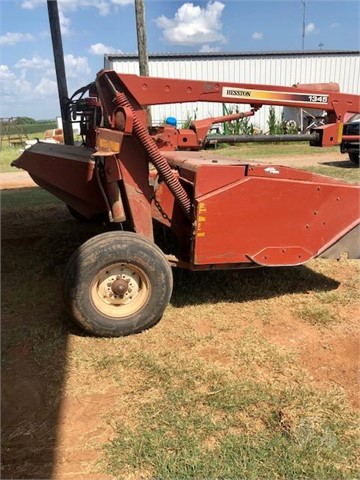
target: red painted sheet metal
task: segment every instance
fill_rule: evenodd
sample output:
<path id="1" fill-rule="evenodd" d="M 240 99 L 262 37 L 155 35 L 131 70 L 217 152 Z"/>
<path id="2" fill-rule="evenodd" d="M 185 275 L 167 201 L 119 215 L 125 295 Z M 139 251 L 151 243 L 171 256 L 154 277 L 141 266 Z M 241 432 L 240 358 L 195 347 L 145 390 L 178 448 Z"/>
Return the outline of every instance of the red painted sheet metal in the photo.
<path id="1" fill-rule="evenodd" d="M 339 183 L 327 182 L 327 178 L 318 176 L 314 182 L 264 177 L 250 177 L 244 179 L 196 199 L 197 215 L 194 248 L 194 264 L 212 264 L 254 262 L 263 265 L 293 265 L 303 263 L 318 255 L 325 245 L 330 245 L 360 222 L 360 206 L 359 201 L 360 187 Z"/>
<path id="2" fill-rule="evenodd" d="M 212 164 L 213 165 L 203 165 L 196 171 L 195 193 L 195 197 L 199 197 L 225 186 L 238 181 L 245 176 L 246 166 L 242 165 L 232 166 L 228 166 Z"/>
<path id="3" fill-rule="evenodd" d="M 135 232 L 144 236 L 150 240 L 153 240 L 153 229 L 151 211 L 151 204 L 153 193 L 153 189 L 149 184 L 149 173 L 148 164 L 142 148 L 133 136 L 126 136 L 122 142 L 121 151 L 121 161 L 118 162 L 126 194 L 126 200 L 131 216 Z"/>
<path id="4" fill-rule="evenodd" d="M 307 172 L 305 171 L 283 166 L 277 166 L 266 164 L 261 164 L 263 165 L 249 166 L 247 175 L 253 177 L 264 177 L 280 179 L 288 179 L 295 180 L 312 181 L 312 173 Z"/>
<path id="5" fill-rule="evenodd" d="M 96 177 L 94 173 L 95 163 L 91 156 L 95 149 L 82 148 L 63 145 L 51 144 L 39 142 L 23 152 L 23 154 L 13 163 L 19 168 L 27 170 L 37 184 L 45 188 L 65 202 L 86 216 L 91 216 L 106 210 Z"/>
<path id="6" fill-rule="evenodd" d="M 229 157 L 225 157 L 207 152 L 205 153 L 201 152 L 187 151 L 175 151 L 171 152 L 163 152 L 163 155 L 171 166 L 181 169 L 182 168 L 191 171 L 195 172 L 201 167 L 205 165 L 242 165 L 252 163 L 251 161 L 242 162 L 241 160 L 235 158 Z"/>
<path id="7" fill-rule="evenodd" d="M 179 169 L 181 178 L 194 184 L 195 188 L 195 197 L 208 193 L 216 189 L 243 178 L 245 174 L 247 165 L 239 160 L 233 158 L 221 157 L 218 155 L 204 154 L 200 152 L 191 152 L 165 152 L 164 156 L 171 166 Z"/>

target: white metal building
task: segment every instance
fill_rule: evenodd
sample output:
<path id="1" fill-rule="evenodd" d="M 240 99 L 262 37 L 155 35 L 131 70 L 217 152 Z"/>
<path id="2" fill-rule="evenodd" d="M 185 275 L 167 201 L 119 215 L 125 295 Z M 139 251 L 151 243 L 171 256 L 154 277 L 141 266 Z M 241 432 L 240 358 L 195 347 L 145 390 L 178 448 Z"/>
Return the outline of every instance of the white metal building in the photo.
<path id="1" fill-rule="evenodd" d="M 149 71 L 151 76 L 200 80 L 221 81 L 290 86 L 297 83 L 314 83 L 335 82 L 340 85 L 340 92 L 360 94 L 360 51 L 320 51 L 241 53 L 153 54 L 149 56 Z M 194 111 L 198 119 L 213 116 L 222 115 L 222 105 L 211 103 L 185 103 L 181 104 L 152 106 L 153 123 L 160 123 L 168 116 L 175 116 L 180 124 L 189 116 L 194 117 Z M 120 54 L 107 54 L 104 59 L 104 68 L 114 70 L 118 72 L 139 74 L 138 57 L 134 55 Z M 269 107 L 263 106 L 253 119 L 253 124 L 266 133 Z M 279 106 L 276 110 L 280 120 L 282 111 Z M 248 109 L 245 105 L 239 107 L 240 111 Z"/>

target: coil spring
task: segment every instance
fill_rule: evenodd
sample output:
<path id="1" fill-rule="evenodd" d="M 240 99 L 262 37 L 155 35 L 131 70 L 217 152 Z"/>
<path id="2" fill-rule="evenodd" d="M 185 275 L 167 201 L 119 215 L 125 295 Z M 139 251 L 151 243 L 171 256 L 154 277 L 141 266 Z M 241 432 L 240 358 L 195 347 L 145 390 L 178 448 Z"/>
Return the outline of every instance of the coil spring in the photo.
<path id="1" fill-rule="evenodd" d="M 124 93 L 117 93 L 115 101 L 116 105 L 126 108 L 130 108 L 133 114 L 133 128 L 136 136 L 145 149 L 151 161 L 175 198 L 179 203 L 186 215 L 189 216 L 191 211 L 191 202 L 187 193 L 179 181 L 174 175 L 169 165 L 166 160 L 159 151 L 152 138 L 151 138 L 142 122 L 138 117 L 136 112 L 131 105 Z"/>

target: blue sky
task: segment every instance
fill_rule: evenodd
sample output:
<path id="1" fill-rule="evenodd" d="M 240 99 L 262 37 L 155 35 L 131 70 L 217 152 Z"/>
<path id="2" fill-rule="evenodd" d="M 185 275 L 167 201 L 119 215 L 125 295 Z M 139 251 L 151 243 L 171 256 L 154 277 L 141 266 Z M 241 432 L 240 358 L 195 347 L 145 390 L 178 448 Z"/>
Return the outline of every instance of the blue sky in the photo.
<path id="1" fill-rule="evenodd" d="M 302 26 L 303 0 L 234 0 L 200 1 L 146 0 L 146 21 L 148 33 L 148 53 L 178 52 L 265 51 L 300 50 L 302 45 Z M 54 118 L 59 112 L 46 0 L 2 0 L 0 4 L 1 23 L 0 40 L 0 74 L 1 116 L 28 116 L 39 119 Z M 94 79 L 97 71 L 103 67 L 103 54 L 116 52 L 135 53 L 137 48 L 134 7 L 133 0 L 58 0 L 60 15 L 69 93 Z M 327 49 L 352 50 L 360 48 L 360 0 L 305 0 L 306 24 L 305 50 Z"/>

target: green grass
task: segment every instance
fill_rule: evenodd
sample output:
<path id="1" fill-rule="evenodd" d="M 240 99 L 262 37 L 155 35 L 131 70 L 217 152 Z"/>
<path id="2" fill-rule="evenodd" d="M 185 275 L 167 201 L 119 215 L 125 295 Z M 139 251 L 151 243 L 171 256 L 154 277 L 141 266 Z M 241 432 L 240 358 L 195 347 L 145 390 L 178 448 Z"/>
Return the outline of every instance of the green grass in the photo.
<path id="1" fill-rule="evenodd" d="M 3 283 L 2 290 L 2 375 L 11 379 L 15 406 L 20 396 L 30 395 L 19 370 L 36 380 L 36 396 L 45 400 L 40 413 L 30 404 L 23 416 L 16 417 L 11 434 L 24 430 L 12 448 L 11 435 L 5 438 L 5 448 L 19 455 L 18 469 L 12 469 L 18 476 L 40 478 L 31 462 L 26 465 L 21 462 L 28 449 L 42 461 L 44 450 L 49 457 L 54 448 L 59 459 L 65 450 L 73 454 L 72 461 L 80 451 L 89 455 L 72 470 L 83 474 L 84 465 L 99 478 L 108 473 L 120 479 L 262 479 L 356 479 L 360 473 L 358 460 L 359 432 L 358 412 L 351 405 L 347 390 L 341 386 L 347 367 L 337 366 L 338 356 L 330 356 L 338 341 L 358 336 L 359 287 L 359 267 L 356 261 L 313 261 L 307 267 L 232 271 L 204 272 L 174 271 L 174 293 L 163 319 L 156 327 L 142 334 L 120 339 L 97 338 L 86 335 L 70 322 L 62 304 L 62 276 L 67 260 L 78 245 L 99 231 L 99 227 L 79 226 L 53 197 L 39 188 L 7 191 L 2 192 L 3 223 L 2 262 Z M 315 372 L 329 371 L 338 383 L 313 379 L 314 372 L 303 363 L 309 354 L 304 348 L 308 337 L 310 352 L 329 352 L 328 363 L 315 365 Z M 64 400 L 61 421 L 61 430 L 65 444 L 57 445 L 51 438 L 59 438 L 59 419 L 51 417 Z M 79 418 L 83 419 L 81 435 L 66 444 L 66 433 L 73 431 Z M 39 427 L 34 438 L 27 434 L 25 422 Z M 331 167 L 319 165 L 319 174 Z M 77 411 L 66 410 L 73 401 Z M 338 169 L 351 174 L 353 169 Z"/>
<path id="2" fill-rule="evenodd" d="M 327 165 L 322 165 L 324 166 L 317 165 L 306 167 L 302 167 L 303 170 L 309 171 L 317 174 L 324 175 L 340 179 L 348 182 L 355 183 L 360 183 L 360 171 L 358 167 L 349 163 L 348 165 L 341 165 L 337 166 Z"/>
<path id="3" fill-rule="evenodd" d="M 57 198 L 46 191 L 37 187 L 32 188 L 26 188 L 11 190 L 7 190 L 1 191 L 0 195 L 1 201 L 1 207 L 4 209 L 17 209 L 47 205 L 57 204 L 62 203 Z"/>
<path id="4" fill-rule="evenodd" d="M 20 149 L 24 147 L 14 146 L 9 146 L 6 141 L 4 141 L 0 150 L 0 173 L 5 172 L 15 172 L 19 170 L 14 167 L 11 167 L 11 162 L 19 157 L 21 153 Z M 28 139 L 34 139 L 36 138 L 43 139 L 45 131 L 46 130 L 34 133 L 28 135 Z"/>
<path id="5" fill-rule="evenodd" d="M 317 392 L 301 385 L 301 376 L 296 377 L 297 382 L 283 383 L 282 378 L 287 378 L 292 361 L 259 337 L 258 332 L 253 331 L 237 343 L 238 353 L 235 362 L 245 370 L 240 378 L 230 370 L 192 357 L 190 361 L 177 352 L 141 353 L 133 351 L 128 354 L 119 353 L 109 370 L 113 371 L 120 368 L 141 370 L 144 378 L 133 386 L 131 410 L 109 417 L 116 431 L 115 438 L 104 447 L 108 457 L 107 472 L 122 479 L 131 472 L 134 477 L 174 479 L 184 478 L 209 479 L 239 479 L 279 478 L 288 479 L 311 478 L 322 479 L 356 477 L 356 441 L 357 429 L 350 412 L 342 405 L 343 399 L 337 392 Z M 278 379 L 272 381 L 256 380 L 252 372 L 257 370 L 259 356 L 269 372 L 275 367 Z M 133 417 L 133 422 L 128 424 L 128 417 Z"/>
<path id="6" fill-rule="evenodd" d="M 184 332 L 178 331 L 173 339 L 178 348 L 172 348 L 169 343 L 171 332 L 165 328 L 158 334 L 164 339 L 160 346 L 152 332 L 127 339 L 117 349 L 116 341 L 109 345 L 106 352 L 98 350 L 87 356 L 88 368 L 92 362 L 98 379 L 110 384 L 117 383 L 122 393 L 107 419 L 115 433 L 114 438 L 104 446 L 107 457 L 103 461 L 107 472 L 119 478 L 205 478 L 209 479 L 230 478 L 281 478 L 286 479 L 311 478 L 357 478 L 356 450 L 358 443 L 358 431 L 356 422 L 341 393 L 335 390 L 322 391 L 306 386 L 306 377 L 298 365 L 296 356 L 264 339 L 258 330 L 246 328 L 240 338 L 225 341 L 214 323 L 218 336 L 211 338 L 198 337 L 196 341 L 182 346 L 178 341 L 188 339 Z M 201 357 L 206 344 L 218 350 L 219 357 L 228 355 L 232 361 L 226 364 Z"/>
<path id="7" fill-rule="evenodd" d="M 311 305 L 303 304 L 298 305 L 293 311 L 294 315 L 310 324 L 320 326 L 329 326 L 342 319 L 337 315 L 332 312 L 331 305 L 314 304 L 312 303 Z M 335 302 L 329 302 L 333 304 Z"/>
<path id="8" fill-rule="evenodd" d="M 16 167 L 11 167 L 11 162 L 18 158 L 21 154 L 20 150 L 24 147 L 14 146 L 8 146 L 7 142 L 4 141 L 1 149 L 0 150 L 0 173 L 10 172 L 14 172 L 19 171 Z M 28 134 L 29 140 L 37 138 L 41 140 L 44 138 L 45 129 L 44 131 Z M 74 139 L 76 143 L 77 142 L 81 142 L 81 136 L 76 135 Z"/>
<path id="9" fill-rule="evenodd" d="M 13 147 L 5 146 L 7 147 L 3 147 L 0 151 L 0 173 L 9 172 L 13 172 L 20 171 L 16 168 L 11 166 L 11 162 L 15 160 L 19 157 L 21 153 L 19 147 Z"/>

